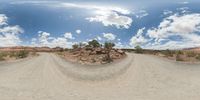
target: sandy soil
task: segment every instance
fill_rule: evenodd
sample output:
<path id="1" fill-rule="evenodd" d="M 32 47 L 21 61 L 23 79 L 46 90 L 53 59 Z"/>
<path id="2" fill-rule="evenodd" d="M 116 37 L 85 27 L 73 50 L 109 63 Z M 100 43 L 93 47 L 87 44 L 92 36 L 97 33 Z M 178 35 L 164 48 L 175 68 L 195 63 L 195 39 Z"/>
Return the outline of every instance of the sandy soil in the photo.
<path id="1" fill-rule="evenodd" d="M 184 64 L 180 63 L 172 62 L 152 56 L 146 55 L 128 54 L 128 57 L 123 61 L 112 65 L 98 66 L 81 66 L 77 64 L 66 62 L 60 58 L 52 54 L 43 53 L 38 57 L 18 62 L 8 63 L 0 63 L 0 100 L 200 100 L 200 64 Z"/>

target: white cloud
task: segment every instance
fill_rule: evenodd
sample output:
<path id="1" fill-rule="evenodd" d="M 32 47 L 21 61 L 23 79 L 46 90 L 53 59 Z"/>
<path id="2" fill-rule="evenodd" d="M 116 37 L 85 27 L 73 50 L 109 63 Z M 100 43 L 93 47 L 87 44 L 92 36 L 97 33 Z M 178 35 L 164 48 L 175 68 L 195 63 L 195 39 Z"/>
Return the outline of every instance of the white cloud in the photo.
<path id="1" fill-rule="evenodd" d="M 168 10 L 164 10 L 163 15 L 168 15 L 173 14 L 173 11 Z"/>
<path id="2" fill-rule="evenodd" d="M 64 7 L 79 8 L 92 10 L 105 11 L 111 11 L 118 12 L 122 14 L 130 14 L 130 11 L 126 9 L 114 6 L 109 5 L 111 6 L 102 6 L 91 4 L 92 5 L 88 4 L 82 4 L 68 3 L 59 3 L 61 4 L 57 6 L 60 7 Z"/>
<path id="3" fill-rule="evenodd" d="M 64 37 L 68 39 L 74 39 L 74 37 L 73 37 L 71 32 L 68 32 L 64 34 Z"/>
<path id="4" fill-rule="evenodd" d="M 99 22 L 103 23 L 104 26 L 116 26 L 118 28 L 126 28 L 128 29 L 131 25 L 133 21 L 132 22 L 132 18 L 128 17 L 127 14 L 128 16 L 131 12 L 127 9 L 120 7 L 110 5 L 108 6 L 98 5 L 92 4 L 76 3 L 60 2 L 56 2 L 50 1 L 52 2 L 38 1 L 32 1 L 34 2 L 26 1 L 21 2 L 21 3 L 23 3 L 40 4 L 53 7 L 72 8 L 76 8 L 90 10 L 97 12 L 94 14 L 97 16 L 94 16 L 86 18 L 86 20 L 89 20 L 91 22 Z M 20 3 L 20 2 L 15 2 L 15 4 L 18 3 Z"/>
<path id="5" fill-rule="evenodd" d="M 0 14 L 0 26 L 5 25 L 7 25 L 7 19 L 8 19 L 6 15 L 2 14 Z"/>
<path id="6" fill-rule="evenodd" d="M 74 42 L 70 42 L 67 40 L 72 38 L 72 36 L 68 34 L 71 34 L 69 33 L 62 34 L 64 35 L 61 37 L 52 37 L 50 36 L 51 34 L 47 32 L 39 31 L 38 38 L 32 38 L 32 40 L 31 44 L 35 46 L 42 47 L 42 46 L 53 47 L 51 48 L 56 47 L 58 47 L 71 48 L 71 47 L 73 43 Z"/>
<path id="7" fill-rule="evenodd" d="M 154 28 L 147 31 L 147 35 L 151 38 L 154 39 L 155 43 L 154 43 L 149 46 L 147 46 L 148 48 L 155 47 L 159 47 L 158 50 L 161 47 L 166 46 L 166 48 L 171 48 L 169 47 L 178 48 L 185 48 L 189 47 L 200 46 L 200 35 L 196 34 L 200 32 L 200 14 L 196 13 L 192 13 L 194 14 L 188 14 L 180 15 L 176 14 L 168 17 L 163 20 L 157 28 Z M 181 38 L 177 40 L 173 40 L 169 39 L 171 37 L 179 37 Z M 165 43 L 160 43 L 164 41 L 162 40 L 171 40 Z M 170 44 L 172 46 L 167 46 Z"/>
<path id="8" fill-rule="evenodd" d="M 179 2 L 179 4 L 189 4 L 189 2 L 187 1 L 182 1 L 184 2 Z"/>
<path id="9" fill-rule="evenodd" d="M 83 31 L 80 30 L 76 30 L 76 33 L 79 34 Z"/>
<path id="10" fill-rule="evenodd" d="M 99 36 L 97 36 L 97 40 L 101 41 L 103 39 Z"/>
<path id="11" fill-rule="evenodd" d="M 85 18 L 91 22 L 100 22 L 105 26 L 116 26 L 119 30 L 120 28 L 124 28 L 128 29 L 131 25 L 133 21 L 131 18 L 123 15 L 119 15 L 119 14 L 113 11 L 98 11 L 97 16 L 93 17 Z"/>
<path id="12" fill-rule="evenodd" d="M 2 14 L 0 14 L 0 47 L 15 46 L 19 45 L 21 43 L 21 39 L 19 38 L 19 34 L 24 32 L 22 28 L 17 25 L 16 26 L 12 26 L 8 25 L 7 21 L 8 17 L 7 19 L 6 15 Z"/>
<path id="13" fill-rule="evenodd" d="M 140 19 L 144 17 L 149 15 L 146 10 L 140 10 L 140 11 L 136 13 L 136 18 L 139 18 Z"/>
<path id="14" fill-rule="evenodd" d="M 116 39 L 116 36 L 114 34 L 110 33 L 103 33 L 103 37 L 110 41 L 112 41 Z"/>
<path id="15" fill-rule="evenodd" d="M 187 13 L 189 13 L 189 7 L 180 7 L 182 8 L 177 8 L 177 10 L 184 14 Z"/>
<path id="16" fill-rule="evenodd" d="M 132 46 L 141 45 L 145 44 L 148 40 L 149 39 L 146 39 L 143 35 L 145 28 L 141 28 L 143 29 L 139 29 L 136 35 L 134 36 L 130 39 L 130 43 L 128 43 Z"/>

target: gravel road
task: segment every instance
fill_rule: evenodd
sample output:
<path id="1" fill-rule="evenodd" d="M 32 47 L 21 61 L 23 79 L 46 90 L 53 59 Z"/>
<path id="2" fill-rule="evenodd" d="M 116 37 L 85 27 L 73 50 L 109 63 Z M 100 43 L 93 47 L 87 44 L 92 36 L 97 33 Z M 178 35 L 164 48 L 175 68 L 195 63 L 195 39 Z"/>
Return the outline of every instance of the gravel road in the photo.
<path id="1" fill-rule="evenodd" d="M 147 55 L 129 54 L 127 58 L 114 64 L 110 64 L 102 66 L 84 66 L 67 62 L 53 54 L 47 53 L 41 53 L 40 56 L 33 58 L 20 61 L 12 62 L 8 63 L 2 62 L 0 64 L 0 100 L 200 100 L 200 64 L 188 64 L 178 63 L 170 61 L 160 58 L 152 56 Z"/>

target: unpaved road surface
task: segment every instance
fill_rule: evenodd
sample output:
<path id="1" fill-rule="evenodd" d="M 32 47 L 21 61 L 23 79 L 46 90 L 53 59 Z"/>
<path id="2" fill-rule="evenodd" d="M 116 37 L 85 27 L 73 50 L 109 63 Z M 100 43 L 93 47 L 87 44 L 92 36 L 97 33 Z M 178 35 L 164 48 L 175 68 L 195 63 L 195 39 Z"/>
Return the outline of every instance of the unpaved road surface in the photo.
<path id="1" fill-rule="evenodd" d="M 119 61 L 117 64 L 96 67 L 92 66 L 81 66 L 77 64 L 69 63 L 52 54 L 44 53 L 37 57 L 17 62 L 7 63 L 0 63 L 0 100 L 200 100 L 200 64 L 185 64 L 173 62 L 155 57 L 146 55 L 127 54 L 130 55 L 122 62 Z"/>

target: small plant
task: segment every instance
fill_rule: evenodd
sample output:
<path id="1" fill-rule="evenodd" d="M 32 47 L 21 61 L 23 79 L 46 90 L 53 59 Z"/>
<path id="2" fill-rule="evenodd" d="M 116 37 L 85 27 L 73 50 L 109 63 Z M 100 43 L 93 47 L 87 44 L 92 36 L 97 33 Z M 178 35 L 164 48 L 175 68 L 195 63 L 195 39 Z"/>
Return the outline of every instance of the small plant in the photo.
<path id="1" fill-rule="evenodd" d="M 138 53 L 143 53 L 143 50 L 139 45 L 135 47 L 135 52 Z"/>
<path id="2" fill-rule="evenodd" d="M 179 55 L 183 55 L 185 53 L 183 51 L 179 50 L 175 52 L 177 53 L 175 54 Z"/>
<path id="3" fill-rule="evenodd" d="M 196 57 L 196 59 L 200 61 L 200 55 L 199 53 Z"/>
<path id="4" fill-rule="evenodd" d="M 0 54 L 0 61 L 3 61 L 4 60 L 4 56 L 1 52 Z"/>
<path id="5" fill-rule="evenodd" d="M 110 57 L 110 53 L 112 49 L 115 45 L 114 43 L 109 42 L 105 42 L 104 45 L 105 50 L 106 48 L 107 60 L 109 63 L 112 62 L 112 58 Z"/>
<path id="6" fill-rule="evenodd" d="M 29 52 L 24 50 L 17 52 L 16 55 L 17 58 L 26 58 L 28 56 Z"/>
<path id="7" fill-rule="evenodd" d="M 74 50 L 79 48 L 79 45 L 78 44 L 74 44 L 73 46 L 72 44 L 72 47 Z"/>
<path id="8" fill-rule="evenodd" d="M 185 61 L 183 60 L 185 59 L 181 58 L 181 54 L 178 54 L 177 52 L 176 57 L 176 61 Z"/>
<path id="9" fill-rule="evenodd" d="M 191 51 L 185 53 L 188 55 L 186 56 L 191 57 L 195 57 L 196 56 L 195 52 Z"/>
<path id="10" fill-rule="evenodd" d="M 161 53 L 167 57 L 173 57 L 174 53 L 175 52 L 168 49 L 161 52 Z"/>
<path id="11" fill-rule="evenodd" d="M 101 45 L 97 40 L 93 40 L 88 42 L 88 46 L 94 48 L 101 47 Z"/>

